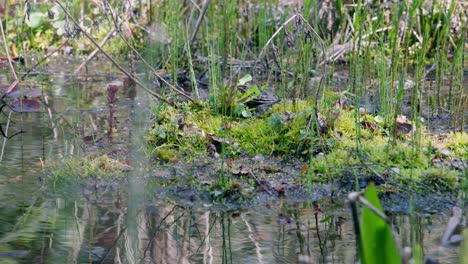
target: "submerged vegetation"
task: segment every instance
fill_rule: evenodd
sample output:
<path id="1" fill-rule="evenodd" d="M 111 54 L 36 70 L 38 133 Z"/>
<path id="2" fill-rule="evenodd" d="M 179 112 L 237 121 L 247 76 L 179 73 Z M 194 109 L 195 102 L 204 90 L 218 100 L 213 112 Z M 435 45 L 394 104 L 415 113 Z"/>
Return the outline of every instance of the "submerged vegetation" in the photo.
<path id="1" fill-rule="evenodd" d="M 138 151 L 144 152 L 151 166 L 200 166 L 204 162 L 211 163 L 208 172 L 195 175 L 158 174 L 157 185 L 189 193 L 191 203 L 200 192 L 208 191 L 211 203 L 243 202 L 262 192 L 281 199 L 285 196 L 284 180 L 309 190 L 331 184 L 330 195 L 336 195 L 335 187 L 348 192 L 354 190 L 365 206 L 359 228 L 357 213 L 353 217 L 356 229 L 362 228 L 359 254 L 363 263 L 372 263 L 380 257 L 375 251 L 366 251 L 365 245 L 388 245 L 389 264 L 403 257 L 378 201 L 377 193 L 384 195 L 406 190 L 411 204 L 413 192 L 446 196 L 447 204 L 466 207 L 468 183 L 468 140 L 466 116 L 468 112 L 466 40 L 467 26 L 466 2 L 458 1 L 420 0 L 391 2 L 367 1 L 269 0 L 139 1 L 65 1 L 20 1 L 0 7 L 2 41 L 13 80 L 2 91 L 0 109 L 21 112 L 33 111 L 45 102 L 53 127 L 55 122 L 46 97 L 29 98 L 18 85 L 31 75 L 45 76 L 43 63 L 59 54 L 66 58 L 88 56 L 72 75 L 89 77 L 87 65 L 95 58 L 108 60 L 122 74 L 100 93 L 107 93 L 105 131 L 100 133 L 91 119 L 92 134 L 79 127 L 82 142 L 100 150 L 81 157 L 71 157 L 59 165 L 54 163 L 45 170 L 53 188 L 59 188 L 70 179 L 111 179 L 128 176 L 129 185 L 136 190 L 134 181 L 140 171 L 147 170 L 133 154 Z M 146 106 L 149 110 L 148 127 L 144 137 L 141 150 L 125 149 L 122 156 L 111 156 L 113 138 L 121 136 L 122 123 L 128 125 L 125 130 L 132 137 L 132 116 L 120 123 L 115 114 L 120 96 L 129 99 L 131 116 Z M 418 238 L 411 233 L 410 243 L 414 248 L 413 260 L 418 264 L 422 260 Z M 295 170 L 283 169 L 278 161 L 295 161 Z M 8 135 L 9 117 L 6 125 L 0 127 L 5 140 L 21 133 Z M 280 184 L 270 184 L 278 171 L 288 176 L 277 180 Z M 359 192 L 369 186 L 364 199 Z M 314 205 L 315 221 L 320 210 Z M 264 173 L 256 175 L 257 164 Z M 13 96 L 14 90 L 21 90 L 20 96 Z M 375 237 L 377 229 L 386 234 Z M 145 93 L 137 96 L 137 86 Z M 105 140 L 97 142 L 99 132 Z M 223 262 L 228 262 L 223 251 Z"/>

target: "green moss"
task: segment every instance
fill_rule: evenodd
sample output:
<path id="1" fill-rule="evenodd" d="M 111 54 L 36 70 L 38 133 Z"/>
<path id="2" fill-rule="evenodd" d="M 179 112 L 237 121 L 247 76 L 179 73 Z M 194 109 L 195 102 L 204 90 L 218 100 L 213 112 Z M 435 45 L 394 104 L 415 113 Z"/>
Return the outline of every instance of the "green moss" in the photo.
<path id="1" fill-rule="evenodd" d="M 323 156 L 316 157 L 311 159 L 310 164 L 309 170 L 306 176 L 311 177 L 312 180 L 321 182 L 325 182 L 336 178 L 342 176 L 345 169 L 347 170 L 354 165 L 359 164 L 359 160 L 355 156 L 351 155 L 349 151 L 344 149 L 336 149 Z"/>
<path id="2" fill-rule="evenodd" d="M 445 145 L 452 152 L 454 156 L 462 158 L 466 160 L 468 160 L 468 133 L 463 133 L 460 132 L 456 133 L 451 133 L 447 135 L 447 141 Z"/>
<path id="3" fill-rule="evenodd" d="M 124 162 L 113 159 L 106 155 L 98 157 L 93 157 L 91 156 L 78 159 L 74 158 L 67 161 L 65 165 L 61 164 L 50 168 L 51 172 L 49 175 L 50 180 L 55 183 L 65 180 L 72 179 L 86 179 L 91 177 L 98 178 L 113 178 L 124 175 L 125 171 L 129 171 L 130 166 Z"/>
<path id="4" fill-rule="evenodd" d="M 389 168 L 397 168 L 403 177 L 415 179 L 448 190 L 453 189 L 457 182 L 452 180 L 457 172 L 446 167 L 447 177 L 438 174 L 439 170 L 435 170 L 432 163 L 433 149 L 448 148 L 453 157 L 466 158 L 467 138 L 466 134 L 450 134 L 437 137 L 424 134 L 424 128 L 420 129 L 422 136 L 419 147 L 413 146 L 408 136 L 402 136 L 395 145 L 387 136 L 388 134 L 381 118 L 369 115 L 361 115 L 356 123 L 355 112 L 339 109 L 333 109 L 323 112 L 331 119 L 327 120 L 328 131 L 318 137 L 308 128 L 313 110 L 311 101 L 297 101 L 295 105 L 290 102 L 283 102 L 273 106 L 271 110 L 261 117 L 237 118 L 224 116 L 215 112 L 205 104 L 187 104 L 174 108 L 166 106 L 157 113 L 156 123 L 149 132 L 147 139 L 159 160 L 170 161 L 175 156 L 190 157 L 207 154 L 208 144 L 219 145 L 220 139 L 224 139 L 224 148 L 217 147 L 217 151 L 229 156 L 235 156 L 243 153 L 250 155 L 262 154 L 283 156 L 294 155 L 305 157 L 312 156 L 307 174 L 308 179 L 323 181 L 334 179 L 343 175 L 343 171 L 351 167 L 364 168 L 369 164 L 380 165 L 380 174 Z M 359 137 L 359 155 L 355 154 L 355 148 Z M 358 132 L 356 124 L 360 126 Z M 214 136 L 218 141 L 213 141 Z"/>
<path id="5" fill-rule="evenodd" d="M 410 147 L 406 146 L 401 146 L 393 147 L 376 144 L 372 147 L 367 146 L 361 153 L 369 160 L 360 160 L 358 156 L 351 149 L 347 150 L 343 149 L 335 149 L 325 155 L 311 159 L 309 171 L 305 176 L 314 181 L 323 182 L 336 179 L 354 167 L 359 171 L 366 170 L 367 164 L 374 164 L 373 169 L 382 174 L 386 169 L 391 168 L 399 174 L 396 180 L 413 179 L 405 183 L 410 184 L 414 184 L 414 182 L 420 182 L 437 190 L 442 191 L 454 191 L 459 185 L 463 173 L 447 167 L 441 168 L 431 167 L 423 153 L 412 153 Z M 408 187 L 418 189 L 417 185 Z M 368 171 L 368 175 L 372 175 L 373 171 Z M 371 145 L 377 141 L 367 142 Z"/>
<path id="6" fill-rule="evenodd" d="M 344 138 L 349 139 L 355 139 L 356 137 L 356 123 L 354 119 L 354 113 L 351 111 L 341 111 L 340 115 L 337 120 L 335 127 L 338 133 L 339 132 Z"/>
<path id="7" fill-rule="evenodd" d="M 229 150 L 231 155 L 246 153 L 253 155 L 259 153 L 268 155 L 275 154 L 282 155 L 295 153 L 308 140 L 305 130 L 310 116 L 310 111 L 296 112 L 295 118 L 287 120 L 281 116 L 285 111 L 306 109 L 306 102 L 300 102 L 294 107 L 290 104 L 283 104 L 261 118 L 254 117 L 246 118 L 236 118 L 223 116 L 215 112 L 206 106 L 201 108 L 195 108 L 185 104 L 179 109 L 167 107 L 154 114 L 158 117 L 156 122 L 148 132 L 147 140 L 154 149 L 162 145 L 169 145 L 183 154 L 203 153 L 210 143 L 209 136 L 214 136 L 227 139 L 232 139 L 234 143 L 226 144 L 225 150 Z M 284 112 L 276 112 L 280 109 Z"/>
<path id="8" fill-rule="evenodd" d="M 162 147 L 155 150 L 157 158 L 161 160 L 166 162 L 173 161 L 177 159 L 177 152 L 173 149 L 169 147 Z"/>
<path id="9" fill-rule="evenodd" d="M 356 132 L 354 120 L 354 116 L 352 112 L 342 111 L 336 123 L 335 133 L 330 132 L 336 140 L 329 151 L 319 156 L 312 158 L 307 176 L 310 180 L 325 181 L 335 179 L 343 175 L 344 170 L 348 170 L 353 167 L 364 169 L 370 164 L 379 165 L 381 174 L 386 168 L 396 168 L 404 179 L 412 179 L 425 184 L 441 191 L 454 191 L 459 184 L 459 179 L 462 173 L 452 168 L 435 168 L 430 158 L 437 154 L 434 152 L 430 152 L 433 143 L 439 148 L 446 148 L 450 150 L 452 157 L 460 158 L 466 160 L 466 140 L 467 134 L 450 134 L 441 136 L 423 135 L 422 141 L 422 145 L 420 149 L 414 148 L 405 140 L 400 141 L 395 145 L 389 143 L 389 139 L 383 135 L 387 133 L 376 134 L 375 131 L 361 130 L 361 135 L 367 135 L 362 131 L 368 131 L 369 133 L 367 138 L 363 136 L 360 141 L 360 156 L 356 154 L 355 150 L 356 140 Z M 373 174 L 370 170 L 368 174 Z"/>
<path id="10" fill-rule="evenodd" d="M 416 152 L 412 151 L 411 147 L 403 144 L 394 146 L 388 144 L 384 144 L 380 141 L 381 137 L 380 139 L 364 142 L 363 153 L 368 157 L 375 163 L 381 164 L 385 166 L 395 167 L 402 168 L 427 168 L 428 164 L 426 156 L 421 152 Z"/>
<path id="11" fill-rule="evenodd" d="M 462 172 L 451 170 L 448 168 L 430 168 L 428 169 L 416 169 L 412 170 L 412 171 L 408 169 L 402 170 L 402 175 L 407 178 L 411 177 L 415 180 L 442 192 L 448 192 L 456 190 L 459 185 L 460 180 L 462 175 Z M 417 186 L 412 188 L 417 189 Z"/>

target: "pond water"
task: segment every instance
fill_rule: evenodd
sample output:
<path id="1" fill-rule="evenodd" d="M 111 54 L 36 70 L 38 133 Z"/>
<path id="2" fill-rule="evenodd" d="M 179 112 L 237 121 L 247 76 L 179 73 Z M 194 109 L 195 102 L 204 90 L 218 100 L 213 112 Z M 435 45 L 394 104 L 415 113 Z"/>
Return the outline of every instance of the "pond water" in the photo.
<path id="1" fill-rule="evenodd" d="M 314 201 L 320 206 L 320 210 L 311 205 L 312 200 L 307 196 L 295 200 L 281 199 L 256 199 L 244 205 L 226 205 L 194 202 L 169 195 L 167 190 L 154 177 L 155 165 L 150 165 L 141 148 L 149 114 L 147 96 L 141 92 L 135 99 L 126 97 L 121 91 L 111 118 L 106 89 L 109 82 L 118 78 L 99 76 L 77 79 L 60 75 L 45 77 L 34 89 L 49 95 L 47 107 L 42 99 L 40 110 L 26 113 L 12 113 L 7 134 L 24 131 L 11 139 L 3 140 L 0 167 L 0 263 L 351 263 L 356 262 L 355 238 L 350 212 L 342 197 L 334 200 L 324 196 Z M 123 179 L 108 181 L 91 178 L 87 184 L 76 183 L 54 188 L 41 164 L 57 163 L 70 157 L 92 152 L 126 156 L 134 169 Z M 447 206 L 436 213 L 422 211 L 412 219 L 403 212 L 394 212 L 391 217 L 397 228 L 402 245 L 410 245 L 410 221 L 415 221 L 413 232 L 417 233 L 425 253 L 441 263 L 458 263 L 459 249 L 440 248 L 440 241 L 450 212 Z M 117 128 L 112 139 L 106 137 L 110 121 Z M 7 119 L 4 114 L 0 119 L 2 130 L 6 131 Z"/>

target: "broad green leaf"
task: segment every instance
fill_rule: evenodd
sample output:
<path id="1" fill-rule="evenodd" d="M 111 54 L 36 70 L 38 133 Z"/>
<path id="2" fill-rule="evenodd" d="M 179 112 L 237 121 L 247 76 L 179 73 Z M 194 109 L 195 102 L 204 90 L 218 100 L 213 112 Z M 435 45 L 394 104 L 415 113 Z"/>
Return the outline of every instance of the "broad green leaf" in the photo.
<path id="1" fill-rule="evenodd" d="M 46 15 L 45 13 L 37 12 L 31 12 L 29 16 L 27 17 L 26 22 L 29 27 L 34 28 L 32 29 L 39 27 L 41 24 L 42 26 L 42 20 Z"/>
<path id="2" fill-rule="evenodd" d="M 384 123 L 384 119 L 380 116 L 378 115 L 374 117 L 375 122 L 378 124 L 383 124 Z"/>
<path id="3" fill-rule="evenodd" d="M 249 74 L 247 74 L 241 78 L 238 82 L 238 85 L 244 85 L 251 81 L 252 81 L 252 76 Z"/>
<path id="4" fill-rule="evenodd" d="M 362 213 L 361 226 L 361 259 L 363 264 L 373 264 L 377 263 L 382 264 L 397 264 L 402 262 L 393 236 L 390 228 L 387 223 L 365 206 Z M 380 211 L 383 212 L 382 208 L 377 195 L 374 184 L 373 183 L 368 186 L 364 197 L 375 207 Z"/>
<path id="5" fill-rule="evenodd" d="M 62 35 L 65 33 L 65 20 L 57 20 L 52 23 L 52 25 L 56 30 L 57 28 L 57 35 L 61 36 Z"/>

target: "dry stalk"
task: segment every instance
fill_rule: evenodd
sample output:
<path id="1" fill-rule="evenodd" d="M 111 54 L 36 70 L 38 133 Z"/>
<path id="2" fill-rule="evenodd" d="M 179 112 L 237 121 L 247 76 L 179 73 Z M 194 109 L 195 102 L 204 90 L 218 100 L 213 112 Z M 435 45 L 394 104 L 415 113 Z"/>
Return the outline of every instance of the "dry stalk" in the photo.
<path id="1" fill-rule="evenodd" d="M 194 43 L 196 36 L 199 30 L 201 24 L 205 15 L 209 5 L 211 1 L 212 0 L 205 0 L 203 4 L 203 6 L 199 17 L 197 21 L 197 23 L 191 37 L 190 42 L 190 46 Z"/>
<path id="2" fill-rule="evenodd" d="M 160 75 L 157 72 L 143 57 L 127 40 L 124 36 L 121 35 L 121 32 L 120 27 L 121 23 L 118 23 L 115 19 L 115 13 L 113 9 L 109 6 L 108 7 L 108 8 L 112 14 L 111 16 L 113 20 L 115 26 L 118 30 L 117 31 L 122 39 L 126 44 L 137 56 L 145 65 L 145 66 L 149 68 L 155 76 L 167 86 L 174 91 L 180 95 L 181 95 L 190 101 L 193 102 L 194 100 L 183 91 L 170 84 L 169 82 Z"/>
<path id="3" fill-rule="evenodd" d="M 3 42 L 5 50 L 9 64 L 11 70 L 13 74 L 16 81 L 18 81 L 18 77 L 17 76 L 14 68 L 12 63 L 12 59 L 7 45 L 7 41 L 5 35 L 4 29 L 3 26 L 3 22 L 2 24 L 0 20 L 0 26 L 2 37 Z"/>
<path id="4" fill-rule="evenodd" d="M 76 69 L 73 74 L 74 75 L 76 76 L 86 64 L 88 64 L 96 55 L 99 50 L 100 49 L 96 48 Z M 105 44 L 115 32 L 115 28 L 112 28 L 112 29 L 104 38 L 99 45 L 102 48 Z"/>
<path id="5" fill-rule="evenodd" d="M 293 15 L 283 23 L 281 25 L 270 38 L 265 44 L 256 60 L 254 64 L 257 64 L 259 60 L 263 55 L 274 39 L 282 30 L 284 30 L 287 25 L 296 18 L 300 18 L 314 34 L 317 38 L 319 40 L 323 55 L 323 62 L 326 62 L 326 58 L 324 46 L 324 42 L 317 32 L 315 30 L 308 22 L 300 13 L 297 13 Z"/>
<path id="6" fill-rule="evenodd" d="M 173 104 L 170 101 L 158 94 L 154 92 L 142 84 L 142 82 L 137 78 L 131 74 L 120 65 L 106 52 L 99 45 L 80 25 L 76 20 L 65 8 L 58 0 L 55 1 L 55 2 L 73 22 L 76 25 L 86 38 L 87 38 L 102 52 L 104 56 L 108 59 L 123 73 L 128 77 L 133 80 L 135 81 L 135 83 L 147 92 L 157 99 L 165 102 L 169 104 Z"/>

